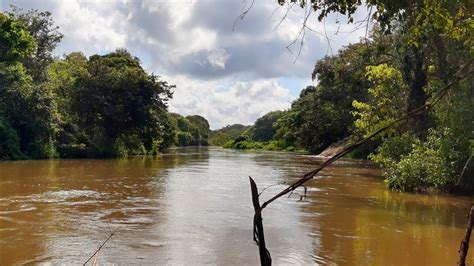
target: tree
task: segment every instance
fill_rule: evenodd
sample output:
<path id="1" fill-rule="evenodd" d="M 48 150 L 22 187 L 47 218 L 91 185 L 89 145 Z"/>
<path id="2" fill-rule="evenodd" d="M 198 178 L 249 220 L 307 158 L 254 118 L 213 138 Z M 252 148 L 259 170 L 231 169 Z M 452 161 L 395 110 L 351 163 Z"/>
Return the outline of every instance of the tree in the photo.
<path id="1" fill-rule="evenodd" d="M 261 117 L 257 119 L 251 131 L 250 137 L 254 140 L 259 141 L 268 141 L 272 140 L 275 134 L 277 129 L 274 125 L 275 122 L 283 116 L 283 112 L 281 111 L 274 111 L 268 113 Z"/>
<path id="2" fill-rule="evenodd" d="M 0 13 L 0 62 L 3 64 L 8 64 L 17 62 L 22 60 L 32 54 L 36 46 L 35 41 L 31 35 L 28 32 L 25 26 L 22 22 L 15 19 L 10 15 Z"/>
<path id="3" fill-rule="evenodd" d="M 178 114 L 169 114 L 172 118 L 172 123 L 174 127 L 175 135 L 175 139 L 174 144 L 180 146 L 194 146 L 209 145 L 209 136 L 210 132 L 209 125 L 208 121 L 203 117 L 198 115 L 188 116 L 184 117 Z"/>
<path id="4" fill-rule="evenodd" d="M 172 91 L 173 86 L 153 75 L 147 74 L 140 65 L 138 58 L 132 56 L 124 49 L 102 56 L 97 55 L 91 56 L 87 64 L 87 71 L 79 74 L 74 85 L 72 108 L 78 120 L 79 125 L 86 131 L 88 136 L 93 136 L 91 140 L 97 147 L 102 147 L 106 154 L 117 152 L 117 146 L 114 152 L 106 149 L 117 144 L 119 140 L 130 136 L 134 136 L 141 141 L 145 149 L 151 151 L 156 145 L 160 145 L 165 141 L 164 136 L 169 127 L 167 112 L 167 102 L 172 96 Z M 122 141 L 119 143 L 127 143 Z"/>
<path id="5" fill-rule="evenodd" d="M 277 123 L 277 131 L 276 138 L 286 143 L 287 146 L 296 146 L 305 148 L 314 153 L 318 153 L 333 143 L 349 137 L 353 133 L 353 124 L 354 118 L 351 113 L 354 109 L 351 102 L 355 99 L 361 101 L 367 99 L 367 91 L 369 84 L 365 76 L 365 68 L 375 62 L 387 60 L 385 38 L 379 42 L 371 41 L 350 45 L 340 50 L 337 55 L 325 57 L 317 62 L 311 77 L 319 81 L 317 86 L 309 86 L 302 90 L 298 99 L 293 102 L 291 108 Z"/>
<path id="6" fill-rule="evenodd" d="M 249 126 L 247 126 L 239 124 L 235 124 L 231 125 L 228 125 L 220 129 L 216 130 L 210 132 L 209 139 L 209 144 L 211 145 L 222 146 L 227 142 L 232 140 L 236 138 L 249 128 Z"/>
<path id="7" fill-rule="evenodd" d="M 55 26 L 50 12 L 40 12 L 36 10 L 23 11 L 22 9 L 13 6 L 10 15 L 14 17 L 25 25 L 30 35 L 35 39 L 36 45 L 33 53 L 23 59 L 23 64 L 27 70 L 27 73 L 32 77 L 35 82 L 43 82 L 47 81 L 47 66 L 53 62 L 53 52 L 58 43 L 62 40 L 63 34 L 59 32 L 59 27 Z"/>
<path id="8" fill-rule="evenodd" d="M 50 95 L 43 86 L 39 86 L 35 84 L 25 70 L 21 61 L 28 57 L 33 51 L 35 44 L 35 40 L 30 36 L 24 23 L 16 19 L 11 15 L 0 14 L 0 37 L 2 40 L 0 47 L 3 51 L 0 57 L 0 119 L 3 125 L 3 131 L 6 135 L 2 141 L 4 146 L 3 150 L 9 153 L 3 156 L 5 158 L 18 158 L 24 155 L 37 158 L 48 158 L 56 155 L 53 144 L 54 125 L 55 121 L 54 112 L 55 104 Z M 11 145 L 19 145 L 19 147 L 11 147 Z M 5 145 L 10 146 L 10 148 L 5 148 Z"/>
<path id="9" fill-rule="evenodd" d="M 74 52 L 64 56 L 64 59 L 59 59 L 50 64 L 48 68 L 48 86 L 57 101 L 58 107 L 61 111 L 60 115 L 62 122 L 73 122 L 71 117 L 72 113 L 71 107 L 72 103 L 75 83 L 78 77 L 83 76 L 87 74 L 87 65 L 88 59 L 80 52 Z"/>
<path id="10" fill-rule="evenodd" d="M 193 141 L 192 145 L 208 145 L 208 140 L 210 132 L 209 124 L 207 120 L 203 117 L 198 115 L 195 115 L 191 116 L 186 116 L 186 119 L 191 123 L 192 127 L 191 133 L 193 137 Z"/>

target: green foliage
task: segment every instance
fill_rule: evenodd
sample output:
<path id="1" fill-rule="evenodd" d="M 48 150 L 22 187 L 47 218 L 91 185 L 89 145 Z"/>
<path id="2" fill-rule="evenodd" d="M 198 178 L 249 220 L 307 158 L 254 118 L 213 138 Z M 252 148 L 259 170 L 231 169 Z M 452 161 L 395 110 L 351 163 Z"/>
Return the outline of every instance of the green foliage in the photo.
<path id="1" fill-rule="evenodd" d="M 129 134 L 125 135 L 122 135 L 117 138 L 114 145 L 114 149 L 113 154 L 117 156 L 118 157 L 127 157 L 137 155 L 142 155 L 147 154 L 147 151 L 143 142 L 139 135 L 135 134 Z"/>
<path id="2" fill-rule="evenodd" d="M 57 102 L 58 109 L 63 111 L 59 114 L 61 122 L 72 122 L 75 118 L 71 117 L 73 114 L 71 107 L 73 100 L 73 91 L 76 81 L 79 76 L 87 75 L 87 58 L 80 52 L 74 52 L 65 56 L 65 59 L 58 59 L 48 66 L 48 85 Z"/>
<path id="3" fill-rule="evenodd" d="M 156 76 L 146 73 L 138 59 L 122 49 L 105 55 L 94 55 L 88 59 L 80 52 L 72 53 L 54 61 L 52 52 L 63 36 L 54 25 L 50 12 L 26 11 L 13 7 L 13 12 L 7 15 L 0 12 L 0 159 L 72 157 L 123 157 L 144 154 L 155 154 L 175 143 L 176 136 L 181 136 L 167 111 L 167 102 L 172 96 L 173 86 Z M 183 141 L 190 145 L 206 145 L 209 133 L 209 123 L 200 116 L 185 117 L 189 139 Z"/>
<path id="4" fill-rule="evenodd" d="M 209 144 L 211 145 L 222 146 L 229 141 L 234 139 L 241 135 L 245 131 L 249 129 L 251 127 L 239 124 L 234 124 L 232 125 L 227 125 L 227 126 L 217 130 L 211 131 L 209 137 Z"/>
<path id="5" fill-rule="evenodd" d="M 128 135 L 141 140 L 146 150 L 151 150 L 154 142 L 162 138 L 168 126 L 167 102 L 172 96 L 171 90 L 173 86 L 153 75 L 148 75 L 140 65 L 139 60 L 124 50 L 118 50 L 108 55 L 100 56 L 96 55 L 91 57 L 87 63 L 87 71 L 78 70 L 75 74 L 74 87 L 71 91 L 71 108 L 73 116 L 88 135 L 95 136 L 91 141 L 99 147 L 108 147 L 113 145 L 117 147 L 111 154 L 124 155 L 134 154 L 143 149 L 137 147 L 133 147 L 124 152 L 124 147 L 128 147 L 129 140 L 123 140 L 124 136 Z M 82 66 L 80 57 L 75 59 L 79 66 Z M 109 155 L 110 151 L 104 150 L 105 154 Z"/>
<path id="6" fill-rule="evenodd" d="M 224 148 L 228 148 L 246 150 L 258 150 L 281 151 L 296 151 L 295 147 L 290 146 L 286 146 L 281 142 L 272 140 L 272 141 L 263 142 L 257 141 L 249 140 L 247 136 L 241 136 L 233 140 L 226 142 L 223 146 Z"/>
<path id="7" fill-rule="evenodd" d="M 386 58 L 382 55 L 386 49 L 386 42 L 383 38 L 381 41 L 350 45 L 341 50 L 338 55 L 327 57 L 317 62 L 312 75 L 313 79 L 320 81 L 317 86 L 309 86 L 302 90 L 298 99 L 293 102 L 290 110 L 286 111 L 275 124 L 276 130 L 275 139 L 286 144 L 284 145 L 307 149 L 312 153 L 318 153 L 333 143 L 337 142 L 350 136 L 353 130 L 354 117 L 350 114 L 355 110 L 352 104 L 352 100 L 363 101 L 367 99 L 367 89 L 370 84 L 366 77 L 365 68 L 375 61 Z"/>
<path id="8" fill-rule="evenodd" d="M 10 15 L 7 15 L 3 13 L 0 13 L 0 62 L 4 62 L 9 63 L 19 61 L 25 58 L 31 54 L 34 50 L 36 45 L 34 39 L 28 32 L 25 26 L 22 22 L 15 19 Z"/>
<path id="9" fill-rule="evenodd" d="M 203 145 L 207 146 L 208 144 L 208 140 L 210 132 L 210 129 L 208 121 L 203 117 L 198 115 L 194 115 L 192 116 L 187 116 L 185 117 L 189 122 L 191 126 L 191 130 L 192 140 L 191 145 L 196 145 L 198 146 Z"/>
<path id="10" fill-rule="evenodd" d="M 36 46 L 32 54 L 24 58 L 22 62 L 26 69 L 28 74 L 32 77 L 35 82 L 47 82 L 47 68 L 53 61 L 53 51 L 64 35 L 59 32 L 59 27 L 54 25 L 51 12 L 41 12 L 37 10 L 33 10 L 25 11 L 17 7 L 13 6 L 12 11 L 9 15 L 16 18 L 16 19 L 24 24 L 29 33 L 35 40 Z"/>
<path id="11" fill-rule="evenodd" d="M 15 130 L 11 126 L 8 121 L 0 118 L 0 160 L 14 160 L 23 158 L 24 156 L 20 150 L 20 140 Z"/>
<path id="12" fill-rule="evenodd" d="M 96 156 L 97 152 L 83 143 L 78 144 L 72 143 L 74 144 L 60 144 L 58 147 L 58 156 L 61 158 L 93 158 Z"/>
<path id="13" fill-rule="evenodd" d="M 403 82 L 401 73 L 396 69 L 385 64 L 375 66 L 371 66 L 367 67 L 367 79 L 371 82 L 371 86 L 368 90 L 369 97 L 367 102 L 363 102 L 354 100 L 352 104 L 355 109 L 352 113 L 357 119 L 354 124 L 359 131 L 362 132 L 364 137 L 370 135 L 374 132 L 392 122 L 403 115 L 406 109 L 407 93 L 407 89 Z"/>
<path id="14" fill-rule="evenodd" d="M 184 117 L 178 114 L 170 114 L 171 119 L 171 123 L 173 124 L 175 135 L 174 144 L 178 146 L 204 146 L 208 145 L 208 140 L 210 132 L 209 125 L 208 121 L 203 117 L 198 115 L 188 116 Z"/>
<path id="15" fill-rule="evenodd" d="M 277 129 L 274 125 L 275 122 L 283 116 L 284 112 L 282 111 L 274 111 L 268 113 L 261 117 L 257 119 L 250 133 L 251 139 L 258 141 L 268 141 L 272 140 L 275 134 Z"/>
<path id="16" fill-rule="evenodd" d="M 462 167 L 462 162 L 466 160 L 466 154 L 460 150 L 457 144 L 458 140 L 449 128 L 439 128 L 435 130 L 430 130 L 426 141 L 422 141 L 415 136 L 405 134 L 398 137 L 390 138 L 379 147 L 376 155 L 372 155 L 372 159 L 384 166 L 387 185 L 395 190 L 406 191 L 421 191 L 432 188 L 440 190 L 452 187 L 455 183 Z"/>

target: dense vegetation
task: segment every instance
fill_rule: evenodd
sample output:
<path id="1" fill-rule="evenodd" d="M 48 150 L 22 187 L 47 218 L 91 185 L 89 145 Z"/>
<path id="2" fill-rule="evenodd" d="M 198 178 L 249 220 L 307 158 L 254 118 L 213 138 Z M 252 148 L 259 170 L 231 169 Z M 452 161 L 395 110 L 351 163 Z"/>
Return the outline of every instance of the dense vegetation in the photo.
<path id="1" fill-rule="evenodd" d="M 304 88 L 289 110 L 284 111 L 271 127 L 256 124 L 251 128 L 265 131 L 265 136 L 272 136 L 271 140 L 257 137 L 249 131 L 245 131 L 239 136 L 227 142 L 224 146 L 234 148 L 266 148 L 270 142 L 269 148 L 287 149 L 302 148 L 317 154 L 336 141 L 349 143 L 367 136 L 401 116 L 430 102 L 431 98 L 448 88 L 436 105 L 430 107 L 429 111 L 414 117 L 409 121 L 389 130 L 355 153 L 366 156 L 383 166 L 388 187 L 403 191 L 469 189 L 474 187 L 474 163 L 467 164 L 474 153 L 474 79 L 472 73 L 474 23 L 472 19 L 473 5 L 468 1 L 419 0 L 415 1 L 365 1 L 371 12 L 368 17 L 375 25 L 368 36 L 359 43 L 347 46 L 334 56 L 329 56 L 317 62 L 312 77 L 318 81 L 317 85 Z M 351 22 L 353 13 L 364 2 L 360 1 L 282 1 L 278 4 L 297 2 L 304 8 L 307 4 L 318 13 L 318 19 L 322 20 L 330 13 L 346 14 Z M 260 119 L 267 121 L 269 113 Z"/>
<path id="2" fill-rule="evenodd" d="M 209 130 L 209 123 L 202 116 L 183 116 L 167 113 L 167 102 L 171 99 L 173 86 L 153 74 L 146 73 L 138 59 L 122 48 L 105 55 L 94 55 L 87 58 L 80 52 L 71 53 L 60 59 L 54 58 L 52 53 L 63 36 L 55 26 L 50 13 L 33 11 L 24 12 L 15 8 L 12 13 L 0 13 L 0 159 L 52 158 L 57 157 L 121 157 L 133 155 L 154 154 L 172 145 L 207 145 Z"/>
<path id="3" fill-rule="evenodd" d="M 54 25 L 50 13 L 14 9 L 12 13 L 0 13 L 0 159 L 121 156 L 156 153 L 172 145 L 216 145 L 241 149 L 304 150 L 317 154 L 334 143 L 350 143 L 370 135 L 405 114 L 427 104 L 431 104 L 427 111 L 385 132 L 353 155 L 366 156 L 384 167 L 386 183 L 393 189 L 407 191 L 433 189 L 448 190 L 456 188 L 474 188 L 474 160 L 469 160 L 474 154 L 474 85 L 473 70 L 474 38 L 473 5 L 469 0 L 363 1 L 324 0 L 304 1 L 279 0 L 278 4 L 297 3 L 302 7 L 310 6 L 322 21 L 330 13 L 343 13 L 352 21 L 355 10 L 364 3 L 370 9 L 368 19 L 375 24 L 367 36 L 358 43 L 344 47 L 338 54 L 321 59 L 316 63 L 312 76 L 318 85 L 305 87 L 288 110 L 271 112 L 261 117 L 252 126 L 234 125 L 210 133 L 208 121 L 200 116 L 183 116 L 168 113 L 167 102 L 171 99 L 174 86 L 143 69 L 139 59 L 122 49 L 103 55 L 84 56 L 80 51 L 55 59 L 52 53 L 63 36 Z M 432 96 L 440 96 L 440 101 L 432 104 Z"/>
<path id="4" fill-rule="evenodd" d="M 212 145 L 218 146 L 222 146 L 229 141 L 233 140 L 239 136 L 251 126 L 247 126 L 239 124 L 234 124 L 232 125 L 228 125 L 220 129 L 211 131 L 209 137 L 209 144 Z"/>

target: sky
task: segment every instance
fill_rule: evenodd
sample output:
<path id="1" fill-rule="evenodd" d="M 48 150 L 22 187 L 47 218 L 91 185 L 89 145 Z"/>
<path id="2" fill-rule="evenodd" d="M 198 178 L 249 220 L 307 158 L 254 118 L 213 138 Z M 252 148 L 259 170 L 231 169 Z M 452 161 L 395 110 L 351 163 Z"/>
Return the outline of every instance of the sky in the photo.
<path id="1" fill-rule="evenodd" d="M 365 35 L 365 26 L 358 29 L 352 24 L 347 24 L 343 16 L 331 16 L 323 23 L 318 21 L 314 15 L 309 18 L 307 24 L 312 29 L 305 32 L 303 46 L 298 38 L 305 15 L 305 10 L 295 6 L 279 6 L 276 0 L 257 0 L 242 20 L 238 18 L 251 4 L 250 0 L 105 0 L 99 1 L 67 0 L 0 0 L 2 11 L 8 10 L 11 4 L 26 10 L 33 9 L 51 12 L 55 22 L 65 36 L 54 52 L 59 57 L 74 51 L 81 51 L 87 56 L 107 53 L 119 48 L 125 48 L 140 59 L 145 69 L 176 85 L 173 97 L 169 104 L 169 110 L 183 115 L 202 115 L 208 120 L 213 130 L 233 123 L 250 124 L 269 111 L 288 109 L 303 88 L 314 83 L 310 78 L 315 62 L 327 55 L 333 55 L 343 46 L 356 42 Z M 367 10 L 359 10 L 356 18 L 364 19 Z"/>

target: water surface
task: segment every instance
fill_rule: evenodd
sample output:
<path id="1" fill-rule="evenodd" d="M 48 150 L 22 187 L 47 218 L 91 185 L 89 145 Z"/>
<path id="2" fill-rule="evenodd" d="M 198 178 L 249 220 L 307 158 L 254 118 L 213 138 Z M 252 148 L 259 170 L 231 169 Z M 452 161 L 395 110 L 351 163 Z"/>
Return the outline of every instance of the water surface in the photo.
<path id="1" fill-rule="evenodd" d="M 96 263 L 197 265 L 206 264 L 229 265 L 255 265 L 259 264 L 258 249 L 252 240 L 252 225 L 253 213 L 248 178 L 249 174 L 255 179 L 260 189 L 270 186 L 262 195 L 262 200 L 268 198 L 320 162 L 322 158 L 289 153 L 245 152 L 215 148 L 178 148 L 158 157 L 140 157 L 122 160 L 53 160 L 6 162 L 0 163 L 0 265 L 39 263 L 68 264 L 82 264 L 108 236 L 116 228 L 116 233 L 98 254 Z M 420 195 L 397 193 L 387 190 L 380 178 L 380 170 L 367 162 L 346 160 L 338 162 L 308 184 L 307 198 L 300 200 L 303 191 L 299 190 L 289 198 L 285 197 L 271 204 L 263 213 L 266 241 L 275 264 L 386 265 L 455 265 L 460 241 L 464 233 L 467 214 L 472 198 Z M 470 265 L 474 260 L 471 252 L 468 257 Z"/>

